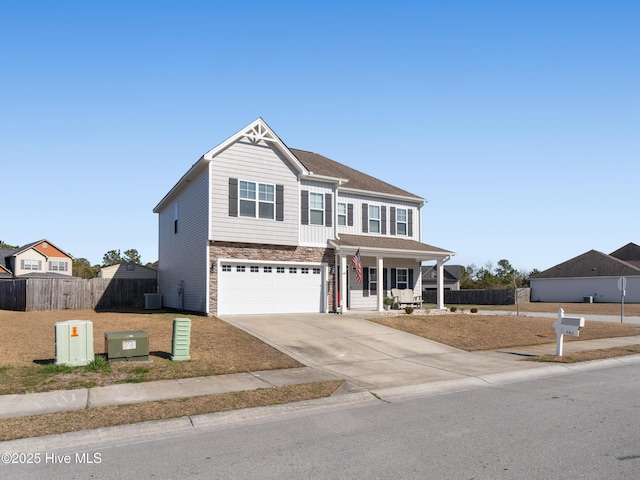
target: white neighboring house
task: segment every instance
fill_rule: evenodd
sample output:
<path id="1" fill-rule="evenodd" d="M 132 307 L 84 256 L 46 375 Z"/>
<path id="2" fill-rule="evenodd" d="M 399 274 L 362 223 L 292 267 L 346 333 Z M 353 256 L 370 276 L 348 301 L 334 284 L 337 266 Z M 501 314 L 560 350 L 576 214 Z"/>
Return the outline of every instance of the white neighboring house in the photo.
<path id="1" fill-rule="evenodd" d="M 417 296 L 421 294 L 421 261 L 436 261 L 441 280 L 443 264 L 455 253 L 421 242 L 423 198 L 315 153 L 288 148 L 263 120 L 259 118 L 202 156 L 182 177 L 153 210 L 159 215 L 159 259 L 158 282 L 164 306 L 214 315 L 252 313 L 345 312 L 349 309 L 383 310 L 383 299 L 392 288 L 411 288 Z M 353 259 L 359 251 L 362 273 L 358 276 Z M 443 307 L 443 285 L 438 281 L 438 304 Z"/>
<path id="2" fill-rule="evenodd" d="M 610 254 L 592 250 L 541 272 L 530 278 L 531 293 L 531 302 L 579 302 L 588 301 L 616 303 L 621 301 L 621 292 L 618 286 L 619 278 L 626 277 L 626 289 L 625 302 L 632 303 L 640 303 L 640 246 L 630 243 Z"/>
<path id="3" fill-rule="evenodd" d="M 0 249 L 0 278 L 23 278 L 28 277 L 49 278 L 72 277 L 73 257 L 69 254 L 63 251 L 45 239 L 22 246 L 16 249 Z"/>
<path id="4" fill-rule="evenodd" d="M 124 263 L 101 268 L 97 274 L 97 278 L 113 279 L 111 278 L 120 279 L 157 279 L 157 270 L 132 262 Z"/>

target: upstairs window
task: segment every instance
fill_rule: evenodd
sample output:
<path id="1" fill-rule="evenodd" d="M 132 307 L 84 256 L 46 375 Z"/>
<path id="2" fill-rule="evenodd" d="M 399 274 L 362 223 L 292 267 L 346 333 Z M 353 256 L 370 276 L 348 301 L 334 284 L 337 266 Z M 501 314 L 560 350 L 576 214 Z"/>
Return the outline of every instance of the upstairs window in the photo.
<path id="1" fill-rule="evenodd" d="M 246 217 L 271 219 L 275 219 L 275 186 L 271 184 L 266 184 L 244 181 L 239 181 L 239 215 Z"/>
<path id="2" fill-rule="evenodd" d="M 41 269 L 41 261 L 37 260 L 22 260 L 22 267 L 24 270 L 28 270 L 37 271 Z"/>
<path id="3" fill-rule="evenodd" d="M 259 184 L 259 218 L 274 219 L 275 205 L 275 189 L 274 185 L 266 184 Z"/>
<path id="4" fill-rule="evenodd" d="M 341 226 L 346 226 L 347 224 L 347 204 L 345 203 L 338 203 L 338 225 Z"/>
<path id="5" fill-rule="evenodd" d="M 401 208 L 396 208 L 396 231 L 397 235 L 407 235 L 407 209 Z"/>
<path id="6" fill-rule="evenodd" d="M 380 233 L 380 206 L 376 205 L 369 205 L 369 233 Z"/>
<path id="7" fill-rule="evenodd" d="M 240 209 L 239 210 L 240 216 L 252 217 L 256 217 L 256 184 L 252 182 L 240 181 L 239 184 Z"/>
<path id="8" fill-rule="evenodd" d="M 324 225 L 324 194 L 321 193 L 309 192 L 309 223 L 313 225 Z"/>
<path id="9" fill-rule="evenodd" d="M 52 271 L 67 271 L 68 269 L 68 263 L 64 261 L 53 261 L 49 262 L 49 270 Z"/>

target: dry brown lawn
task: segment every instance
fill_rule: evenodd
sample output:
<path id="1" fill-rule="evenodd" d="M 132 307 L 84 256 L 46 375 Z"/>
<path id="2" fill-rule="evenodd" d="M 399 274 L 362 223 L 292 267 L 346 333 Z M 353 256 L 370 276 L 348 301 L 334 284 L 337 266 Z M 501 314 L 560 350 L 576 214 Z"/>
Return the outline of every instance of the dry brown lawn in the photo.
<path id="1" fill-rule="evenodd" d="M 468 351 L 491 350 L 512 347 L 553 343 L 557 340 L 553 326 L 554 319 L 535 318 L 519 316 L 467 314 L 452 314 L 419 316 L 414 314 L 372 319 L 378 323 Z M 586 320 L 585 327 L 581 329 L 579 338 L 564 336 L 568 341 L 640 335 L 640 325 L 600 322 Z"/>
<path id="2" fill-rule="evenodd" d="M 42 312 L 15 312 L 0 310 L 0 394 L 38 392 L 61 389 L 100 386 L 115 383 L 160 380 L 299 367 L 298 362 L 240 330 L 216 318 L 169 313 L 158 313 L 96 312 L 91 310 Z M 57 373 L 51 368 L 55 355 L 55 322 L 68 320 L 89 320 L 93 322 L 95 355 L 105 353 L 104 332 L 143 330 L 149 334 L 150 363 L 132 362 L 113 362 L 109 376 L 99 372 L 88 372 L 79 367 L 68 373 Z M 173 321 L 174 317 L 186 317 L 192 320 L 190 354 L 193 360 L 184 362 L 172 362 L 169 358 L 171 353 Z M 54 375 L 41 375 L 43 371 L 53 371 Z"/>

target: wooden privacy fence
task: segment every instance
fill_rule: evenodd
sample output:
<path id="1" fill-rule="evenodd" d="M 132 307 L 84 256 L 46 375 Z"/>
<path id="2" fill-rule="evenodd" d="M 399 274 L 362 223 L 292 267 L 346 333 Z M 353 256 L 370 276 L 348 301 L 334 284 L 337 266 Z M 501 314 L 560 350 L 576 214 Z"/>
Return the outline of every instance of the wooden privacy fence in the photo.
<path id="1" fill-rule="evenodd" d="M 61 279 L 39 278 L 20 279 L 0 281 L 0 309 L 19 311 L 71 310 L 90 309 L 101 310 L 123 308 L 144 308 L 145 304 L 144 293 L 157 293 L 157 279 L 108 279 L 96 278 L 88 280 L 73 277 Z"/>
<path id="2" fill-rule="evenodd" d="M 444 300 L 445 304 L 493 305 L 514 305 L 516 302 L 515 289 L 486 290 L 444 290 Z M 517 288 L 518 303 L 530 303 L 530 288 Z M 436 290 L 423 290 L 423 301 L 426 303 L 437 303 L 437 294 Z"/>

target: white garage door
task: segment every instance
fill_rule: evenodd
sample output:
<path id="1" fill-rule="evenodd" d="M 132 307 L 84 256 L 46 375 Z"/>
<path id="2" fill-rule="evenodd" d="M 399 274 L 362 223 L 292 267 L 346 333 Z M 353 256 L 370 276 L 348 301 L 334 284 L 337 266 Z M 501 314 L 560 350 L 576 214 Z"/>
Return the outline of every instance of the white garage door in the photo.
<path id="1" fill-rule="evenodd" d="M 222 262 L 218 277 L 218 314 L 302 313 L 316 313 L 324 311 L 323 287 L 324 268 L 317 265 L 298 265 L 258 264 Z"/>

